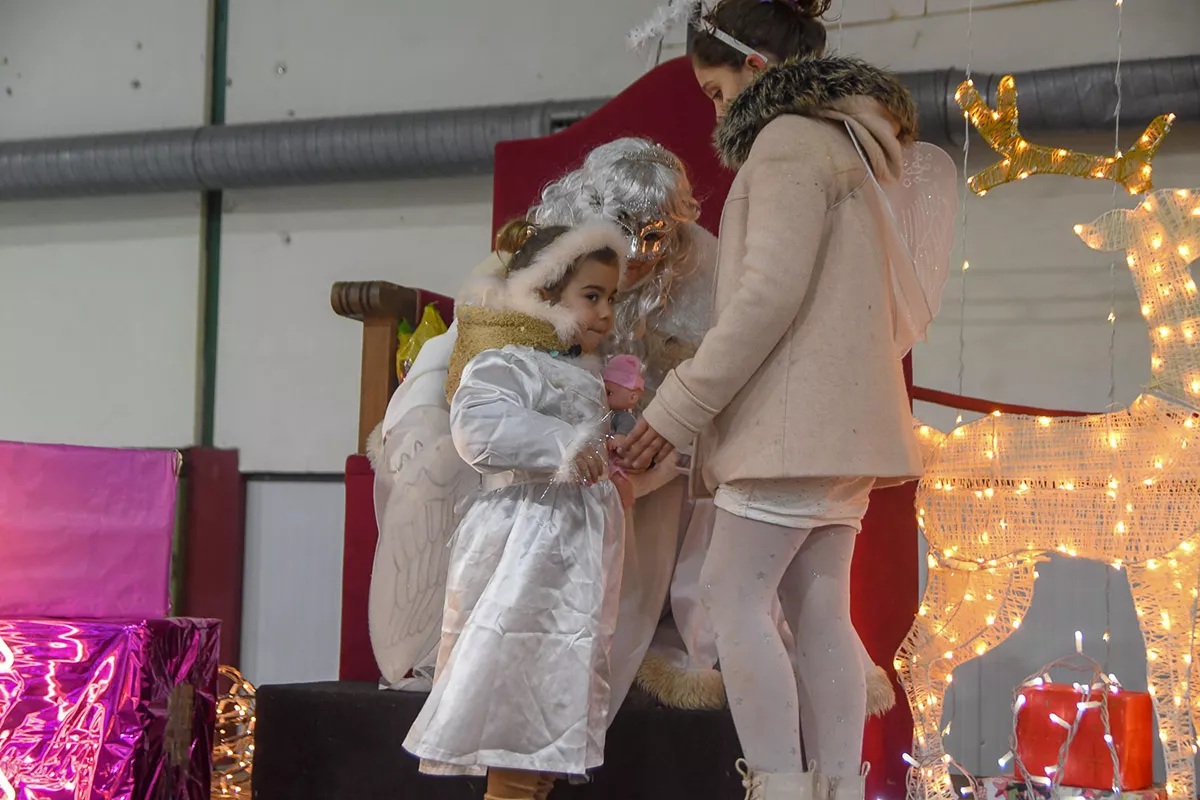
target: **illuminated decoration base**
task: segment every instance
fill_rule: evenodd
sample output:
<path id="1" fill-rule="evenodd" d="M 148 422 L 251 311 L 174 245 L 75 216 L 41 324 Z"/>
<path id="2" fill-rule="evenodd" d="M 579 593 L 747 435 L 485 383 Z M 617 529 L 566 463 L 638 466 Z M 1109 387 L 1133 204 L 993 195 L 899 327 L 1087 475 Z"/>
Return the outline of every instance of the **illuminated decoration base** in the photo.
<path id="1" fill-rule="evenodd" d="M 1016 84 L 1013 76 L 1005 76 L 999 84 L 996 109 L 990 108 L 969 79 L 958 87 L 955 98 L 964 111 L 964 116 L 996 152 L 1005 158 L 968 179 L 969 188 L 981 196 L 997 186 L 1039 174 L 1056 174 L 1120 183 L 1132 196 L 1152 191 L 1152 161 L 1162 140 L 1169 131 L 1175 119 L 1175 114 L 1161 116 L 1154 120 L 1128 152 L 1114 156 L 1101 156 L 1032 144 L 1019 133 Z"/>
<path id="2" fill-rule="evenodd" d="M 1127 791 L 1117 794 L 1111 791 L 1090 789 L 1083 787 L 1060 786 L 1053 790 L 1048 787 L 1035 785 L 1030 787 L 1010 776 L 988 777 L 983 780 L 985 795 L 978 800 L 1166 800 L 1166 793 L 1164 787 L 1153 787 L 1145 790 Z"/>
<path id="3" fill-rule="evenodd" d="M 234 667 L 222 666 L 219 671 L 221 677 L 230 682 L 230 687 L 217 701 L 217 714 L 213 753 L 213 766 L 211 798 L 250 797 L 254 754 L 256 720 L 255 711 L 256 689 Z"/>
<path id="4" fill-rule="evenodd" d="M 918 520 L 930 545 L 928 581 L 919 613 L 894 662 L 914 715 L 914 749 L 908 789 L 909 800 L 955 800 L 940 730 L 944 694 L 956 668 L 1002 643 L 1021 623 L 1031 604 L 1038 564 L 1052 553 L 1104 562 L 1127 572 L 1146 648 L 1148 687 L 1155 701 L 1167 769 L 1167 793 L 1174 798 L 1195 797 L 1196 717 L 1200 712 L 1188 680 L 1196 656 L 1194 621 L 1200 589 L 1200 298 L 1188 267 L 1200 251 L 1200 195 L 1188 190 L 1160 190 L 1132 210 L 1115 211 L 1075 230 L 1089 247 L 1103 251 L 1124 250 L 1137 287 L 1152 344 L 1153 381 L 1131 407 L 1113 413 L 1067 418 L 996 415 L 982 418 L 945 435 L 922 425 L 917 429 L 927 453 L 926 473 L 917 491 Z"/>
<path id="5" fill-rule="evenodd" d="M 175 618 L 130 622 L 0 619 L 0 800 L 143 800 L 208 800 L 210 789 L 209 754 L 211 750 L 219 624 L 214 620 Z"/>

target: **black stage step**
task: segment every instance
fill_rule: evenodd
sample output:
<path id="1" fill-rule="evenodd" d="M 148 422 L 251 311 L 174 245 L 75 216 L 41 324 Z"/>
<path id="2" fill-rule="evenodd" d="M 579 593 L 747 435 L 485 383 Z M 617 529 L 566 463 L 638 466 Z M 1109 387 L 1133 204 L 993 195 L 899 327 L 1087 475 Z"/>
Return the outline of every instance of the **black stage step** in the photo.
<path id="1" fill-rule="evenodd" d="M 374 684 L 345 682 L 261 686 L 257 695 L 257 722 L 253 788 L 255 800 L 466 800 L 483 797 L 483 780 L 419 775 L 416 760 L 402 750 L 401 743 L 426 698 L 425 694 L 380 691 Z M 571 786 L 560 781 L 551 800 L 731 800 L 745 794 L 733 765 L 741 752 L 729 712 L 692 712 L 661 708 L 635 688 L 608 733 L 606 762 L 588 785 Z"/>

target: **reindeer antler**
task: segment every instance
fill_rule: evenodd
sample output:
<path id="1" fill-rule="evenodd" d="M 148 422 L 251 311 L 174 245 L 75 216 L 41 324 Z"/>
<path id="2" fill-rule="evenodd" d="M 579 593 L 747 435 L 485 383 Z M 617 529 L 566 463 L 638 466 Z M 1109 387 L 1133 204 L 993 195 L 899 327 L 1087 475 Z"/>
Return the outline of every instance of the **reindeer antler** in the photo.
<path id="1" fill-rule="evenodd" d="M 1152 161 L 1163 138 L 1170 130 L 1175 118 L 1174 114 L 1160 116 L 1151 123 L 1129 152 L 1107 157 L 1031 144 L 1019 133 L 1016 85 L 1010 74 L 1000 81 L 995 109 L 990 108 L 969 79 L 960 85 L 955 96 L 970 123 L 1003 159 L 971 177 L 967 183 L 975 193 L 981 196 L 994 187 L 1037 174 L 1059 174 L 1099 180 L 1110 180 L 1121 184 L 1133 195 L 1152 191 Z"/>

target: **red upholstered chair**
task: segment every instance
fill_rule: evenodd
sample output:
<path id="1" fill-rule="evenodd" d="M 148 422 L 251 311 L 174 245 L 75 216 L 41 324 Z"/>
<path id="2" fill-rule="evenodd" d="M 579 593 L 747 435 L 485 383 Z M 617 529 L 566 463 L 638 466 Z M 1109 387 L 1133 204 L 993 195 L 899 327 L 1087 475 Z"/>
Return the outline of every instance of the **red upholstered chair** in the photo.
<path id="1" fill-rule="evenodd" d="M 720 167 L 709 142 L 714 122 L 713 108 L 697 88 L 686 58 L 660 65 L 593 114 L 561 132 L 541 139 L 505 142 L 496 149 L 493 222 L 497 230 L 505 221 L 523 214 L 536 201 L 543 185 L 576 167 L 591 148 L 621 136 L 642 136 L 659 142 L 683 158 L 703 209 L 701 223 L 715 234 L 732 174 Z M 893 656 L 908 631 L 918 604 L 918 539 L 913 506 L 914 486 L 874 492 L 853 565 L 852 609 L 854 621 L 872 658 L 891 673 Z M 370 469 L 362 457 L 351 457 L 347 464 L 346 550 L 344 568 L 342 654 L 342 679 L 375 680 L 378 676 L 367 639 L 366 600 L 376 536 Z M 902 797 L 906 766 L 900 757 L 912 741 L 911 715 L 901 694 L 897 708 L 882 719 L 868 723 L 863 756 L 874 764 L 867 787 L 871 797 Z M 378 319 L 364 334 L 364 405 L 360 420 L 361 443 L 383 414 L 387 399 L 378 400 L 380 386 L 392 386 L 382 371 L 394 368 L 394 359 L 376 351 L 395 340 L 395 317 L 382 302 L 373 312 Z M 489 243 L 480 240 L 481 258 Z M 368 368 L 380 371 L 368 378 Z"/>

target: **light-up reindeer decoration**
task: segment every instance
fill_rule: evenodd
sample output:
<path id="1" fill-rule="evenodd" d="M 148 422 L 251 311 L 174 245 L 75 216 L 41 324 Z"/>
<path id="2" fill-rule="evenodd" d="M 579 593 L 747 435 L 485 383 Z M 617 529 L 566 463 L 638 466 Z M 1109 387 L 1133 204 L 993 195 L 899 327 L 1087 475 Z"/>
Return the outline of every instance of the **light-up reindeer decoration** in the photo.
<path id="1" fill-rule="evenodd" d="M 1200 585 L 1200 294 L 1187 266 L 1200 254 L 1200 193 L 1184 190 L 1160 190 L 1132 210 L 1114 211 L 1075 231 L 1090 248 L 1104 252 L 1125 250 L 1151 339 L 1152 382 L 1129 408 L 1105 414 L 1062 418 L 992 415 L 944 434 L 919 426 L 928 464 L 917 494 L 918 519 L 930 546 L 928 582 L 915 624 L 898 652 L 895 663 L 914 715 L 914 766 L 909 775 L 909 798 L 954 799 L 939 726 L 945 692 L 957 667 L 999 645 L 1020 625 L 1033 596 L 1037 563 L 1053 553 L 1099 561 L 1127 571 L 1146 648 L 1148 689 L 1155 698 L 1168 775 L 1167 792 L 1178 799 L 1195 797 L 1194 757 L 1200 709 L 1191 692 L 1191 667 L 1196 654 L 1195 618 Z"/>

